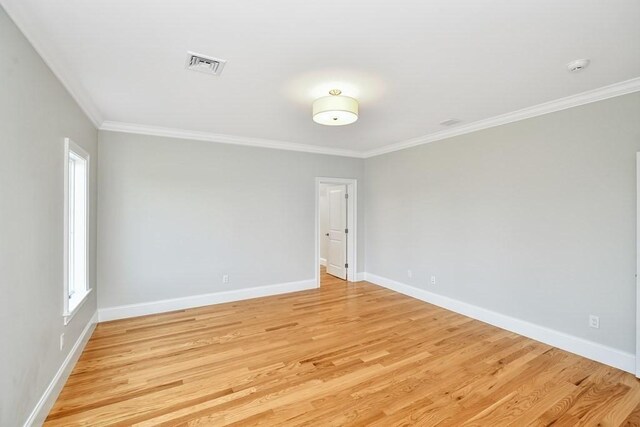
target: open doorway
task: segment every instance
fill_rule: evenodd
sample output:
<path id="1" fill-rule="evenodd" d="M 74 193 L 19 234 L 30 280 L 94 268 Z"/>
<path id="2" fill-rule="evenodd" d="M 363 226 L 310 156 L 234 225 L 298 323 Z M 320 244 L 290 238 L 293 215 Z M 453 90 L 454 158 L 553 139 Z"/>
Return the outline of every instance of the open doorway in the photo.
<path id="1" fill-rule="evenodd" d="M 349 281 L 355 281 L 356 274 L 356 231 L 357 181 L 352 179 L 328 178 L 316 178 L 316 251 L 315 262 L 318 287 L 325 282 L 333 284 Z"/>
<path id="2" fill-rule="evenodd" d="M 337 184 L 321 183 L 319 188 L 320 248 L 320 260 L 321 283 L 325 282 L 328 277 L 323 274 L 327 274 L 337 279 L 346 280 L 348 267 L 347 252 L 347 217 L 348 213 L 347 204 L 347 186 L 343 184 Z"/>

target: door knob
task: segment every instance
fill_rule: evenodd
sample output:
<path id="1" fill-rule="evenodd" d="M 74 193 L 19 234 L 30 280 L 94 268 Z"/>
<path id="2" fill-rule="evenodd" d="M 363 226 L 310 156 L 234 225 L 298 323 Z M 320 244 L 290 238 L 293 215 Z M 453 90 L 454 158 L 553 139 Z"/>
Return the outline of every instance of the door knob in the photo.
<path id="1" fill-rule="evenodd" d="M 329 233 L 324 234 L 328 237 L 329 235 Z"/>

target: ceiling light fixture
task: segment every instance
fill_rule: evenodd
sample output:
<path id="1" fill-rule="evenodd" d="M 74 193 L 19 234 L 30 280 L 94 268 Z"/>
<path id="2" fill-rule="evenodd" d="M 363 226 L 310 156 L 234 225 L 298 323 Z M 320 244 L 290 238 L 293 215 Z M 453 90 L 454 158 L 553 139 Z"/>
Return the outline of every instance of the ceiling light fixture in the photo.
<path id="1" fill-rule="evenodd" d="M 353 98 L 341 95 L 341 90 L 334 89 L 328 92 L 330 95 L 316 99 L 313 104 L 313 120 L 317 123 L 329 126 L 336 126 L 347 125 L 355 122 L 358 118 L 358 101 Z"/>

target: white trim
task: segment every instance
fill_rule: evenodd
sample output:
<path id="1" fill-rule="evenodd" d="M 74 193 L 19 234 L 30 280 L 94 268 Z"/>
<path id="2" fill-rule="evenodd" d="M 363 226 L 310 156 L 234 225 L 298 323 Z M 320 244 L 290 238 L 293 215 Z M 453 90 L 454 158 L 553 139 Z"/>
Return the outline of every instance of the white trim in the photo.
<path id="1" fill-rule="evenodd" d="M 50 43 L 51 39 L 42 33 L 42 26 L 34 25 L 36 21 L 24 17 L 29 14 L 20 8 L 21 2 L 3 2 L 2 6 L 10 17 L 45 63 L 75 101 L 83 112 L 97 129 L 103 121 L 101 114 L 86 90 L 81 83 L 81 79 L 76 78 L 63 66 L 63 62 L 53 59 L 58 57 L 52 44 Z"/>
<path id="2" fill-rule="evenodd" d="M 362 157 L 367 158 L 445 139 L 530 118 L 614 97 L 640 91 L 640 77 L 577 94 L 496 116 L 453 128 L 448 130 L 430 134 L 388 145 L 362 153 Z"/>
<path id="3" fill-rule="evenodd" d="M 347 259 L 349 266 L 347 270 L 347 281 L 353 282 L 357 280 L 356 274 L 357 270 L 357 231 L 358 227 L 357 220 L 357 179 L 336 178 L 328 177 L 315 177 L 315 219 L 314 228 L 315 250 L 314 254 L 313 265 L 316 266 L 320 257 L 320 222 L 319 189 L 321 183 L 328 184 L 342 184 L 346 185 L 349 196 L 347 203 L 348 214 L 347 221 L 349 232 L 347 235 Z M 320 286 L 320 273 L 317 267 L 315 269 L 315 280 L 318 288 Z"/>
<path id="4" fill-rule="evenodd" d="M 112 121 L 106 121 L 98 128 L 102 130 L 167 137 L 261 147 L 314 153 L 359 158 L 368 158 L 469 133 L 518 121 L 578 106 L 640 91 L 640 77 L 628 80 L 544 103 L 463 125 L 450 129 L 394 143 L 375 149 L 367 151 L 362 151 L 339 149 L 274 140 L 270 140 L 179 129 Z"/>
<path id="5" fill-rule="evenodd" d="M 87 324 L 72 348 L 51 381 L 24 424 L 25 427 L 29 427 L 35 425 L 42 425 L 55 402 L 66 381 L 82 352 L 92 333 L 95 326 L 98 321 L 98 312 L 96 311 Z"/>
<path id="6" fill-rule="evenodd" d="M 362 272 L 358 272 L 360 273 L 356 273 L 356 281 L 362 281 L 366 280 L 366 273 Z"/>
<path id="7" fill-rule="evenodd" d="M 117 306 L 98 309 L 100 322 L 167 312 L 222 303 L 231 302 L 286 293 L 302 291 L 316 288 L 316 281 L 311 279 L 301 281 L 234 290 L 170 299 L 161 300 L 150 302 Z"/>
<path id="8" fill-rule="evenodd" d="M 635 355 L 581 338 L 480 307 L 421 289 L 370 273 L 365 273 L 366 280 L 375 284 L 469 317 L 530 338 L 561 349 L 631 373 L 635 371 Z"/>
<path id="9" fill-rule="evenodd" d="M 325 266 L 327 265 L 327 261 L 326 259 L 321 257 L 319 260 L 319 262 L 321 266 Z"/>
<path id="10" fill-rule="evenodd" d="M 638 277 L 640 272 L 640 152 L 636 154 L 636 178 L 637 184 L 636 188 L 637 194 L 637 207 L 636 214 L 637 218 L 636 237 L 636 317 L 636 348 L 635 371 L 635 376 L 640 378 L 640 278 Z"/>
<path id="11" fill-rule="evenodd" d="M 174 138 L 222 143 L 227 144 L 249 146 L 320 154 L 361 158 L 363 154 L 355 150 L 337 149 L 313 145 L 282 141 L 222 134 L 218 134 L 207 132 L 186 130 L 174 128 L 109 121 L 105 121 L 99 128 L 100 130 Z"/>
<path id="12" fill-rule="evenodd" d="M 63 319 L 64 325 L 68 324 L 85 300 L 92 288 L 90 281 L 90 234 L 91 225 L 90 221 L 91 179 L 91 155 L 79 145 L 69 138 L 64 138 L 63 193 L 63 292 Z M 69 208 L 69 156 L 70 150 L 86 160 L 86 168 L 85 225 L 86 230 L 85 255 L 86 264 L 85 275 L 85 281 L 86 287 L 85 292 L 81 299 L 71 311 L 69 308 L 68 288 L 69 266 Z"/>
<path id="13" fill-rule="evenodd" d="M 75 306 L 74 311 L 73 309 L 71 313 L 65 314 L 63 315 L 64 319 L 64 325 L 67 326 L 73 318 L 74 318 L 75 314 L 79 312 L 81 307 L 82 307 L 87 300 L 90 293 L 91 293 L 92 289 L 88 289 L 84 294 L 81 299 L 79 303 Z"/>

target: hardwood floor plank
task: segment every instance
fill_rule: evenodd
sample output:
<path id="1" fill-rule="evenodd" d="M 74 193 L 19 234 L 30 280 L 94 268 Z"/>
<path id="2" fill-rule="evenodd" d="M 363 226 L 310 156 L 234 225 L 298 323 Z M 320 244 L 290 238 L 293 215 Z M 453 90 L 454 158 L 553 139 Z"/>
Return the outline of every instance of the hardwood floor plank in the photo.
<path id="1" fill-rule="evenodd" d="M 45 422 L 45 426 L 106 425 L 168 426 L 241 425 L 271 426 L 276 425 L 306 426 L 359 425 L 390 426 L 401 425 L 456 426 L 640 425 L 640 384 L 634 376 L 365 282 L 348 283 L 322 272 L 322 288 L 313 290 L 102 323 L 98 325 Z"/>
<path id="2" fill-rule="evenodd" d="M 625 427 L 640 427 L 640 402 L 639 402 L 623 421 L 621 425 Z"/>

